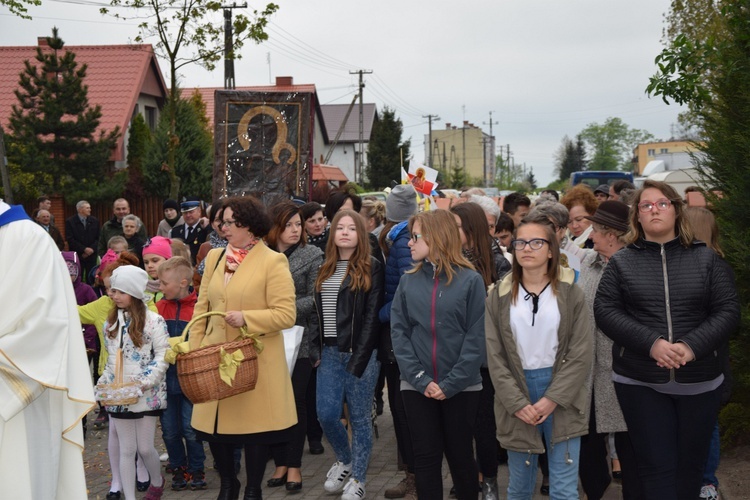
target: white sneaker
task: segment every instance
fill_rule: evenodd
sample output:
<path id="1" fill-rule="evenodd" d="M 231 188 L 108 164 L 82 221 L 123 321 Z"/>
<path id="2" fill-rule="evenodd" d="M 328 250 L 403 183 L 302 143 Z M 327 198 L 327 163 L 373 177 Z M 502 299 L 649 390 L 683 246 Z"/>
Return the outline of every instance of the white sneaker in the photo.
<path id="1" fill-rule="evenodd" d="M 706 485 L 702 486 L 699 498 L 701 499 L 718 500 L 719 496 L 718 492 L 715 486 L 711 484 Z"/>
<path id="2" fill-rule="evenodd" d="M 360 500 L 364 499 L 366 493 L 365 488 L 365 484 L 356 480 L 356 479 L 351 478 L 344 489 L 341 500 Z"/>
<path id="3" fill-rule="evenodd" d="M 344 464 L 338 461 L 337 460 L 329 470 L 327 474 L 327 478 L 324 484 L 324 489 L 328 492 L 332 493 L 341 491 L 344 486 L 344 484 L 351 474 L 352 468 L 352 464 Z"/>
<path id="4" fill-rule="evenodd" d="M 161 462 L 165 462 L 168 461 L 169 458 L 168 453 L 164 453 L 159 456 Z"/>

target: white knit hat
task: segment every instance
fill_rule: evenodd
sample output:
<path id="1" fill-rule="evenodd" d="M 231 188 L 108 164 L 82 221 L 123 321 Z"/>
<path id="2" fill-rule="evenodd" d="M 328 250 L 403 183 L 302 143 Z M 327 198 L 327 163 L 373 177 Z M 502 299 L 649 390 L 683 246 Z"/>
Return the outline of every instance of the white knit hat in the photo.
<path id="1" fill-rule="evenodd" d="M 116 268 L 113 272 L 111 278 L 111 284 L 110 288 L 127 294 L 139 300 L 147 300 L 145 292 L 148 282 L 148 275 L 144 269 L 131 265 L 127 265 Z"/>

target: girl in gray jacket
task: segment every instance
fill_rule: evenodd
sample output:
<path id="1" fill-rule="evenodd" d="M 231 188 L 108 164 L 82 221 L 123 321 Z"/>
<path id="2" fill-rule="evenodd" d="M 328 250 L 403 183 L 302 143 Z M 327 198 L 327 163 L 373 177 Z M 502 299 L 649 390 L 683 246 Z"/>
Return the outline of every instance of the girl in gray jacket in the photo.
<path id="1" fill-rule="evenodd" d="M 480 368 L 485 357 L 484 342 L 484 311 L 485 287 L 482 278 L 462 255 L 458 226 L 451 214 L 443 209 L 419 214 L 410 220 L 409 227 L 411 238 L 409 245 L 416 266 L 401 278 L 393 302 L 391 312 L 391 334 L 394 353 L 401 373 L 401 392 L 412 440 L 417 496 L 423 499 L 443 498 L 441 467 L 443 454 L 448 460 L 458 499 L 476 499 L 478 495 L 477 467 L 473 455 L 472 441 L 482 384 Z"/>
<path id="2" fill-rule="evenodd" d="M 489 370 L 496 393 L 495 410 L 499 442 L 508 450 L 509 482 L 507 499 L 532 499 L 536 480 L 538 455 L 547 450 L 549 465 L 551 499 L 578 499 L 578 466 L 581 435 L 588 433 L 589 397 L 587 383 L 593 359 L 593 340 L 591 324 L 581 289 L 573 284 L 573 273 L 563 272 L 559 266 L 559 246 L 551 225 L 522 221 L 511 245 L 514 255 L 512 271 L 488 293 L 485 327 Z"/>

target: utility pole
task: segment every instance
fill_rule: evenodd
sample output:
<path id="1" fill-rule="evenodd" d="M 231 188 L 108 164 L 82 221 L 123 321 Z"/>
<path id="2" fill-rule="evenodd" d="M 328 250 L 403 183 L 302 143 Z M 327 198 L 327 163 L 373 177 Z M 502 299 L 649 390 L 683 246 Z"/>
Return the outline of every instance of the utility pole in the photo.
<path id="1" fill-rule="evenodd" d="M 462 165 L 465 172 L 467 171 L 466 160 L 466 145 L 465 136 L 466 130 L 465 109 L 465 105 L 462 105 L 462 148 L 463 152 L 462 157 Z"/>
<path id="2" fill-rule="evenodd" d="M 224 79 L 224 89 L 235 89 L 234 55 L 233 54 L 233 37 L 232 14 L 232 9 L 239 8 L 247 8 L 247 3 L 240 5 L 234 3 L 231 5 L 224 5 L 221 7 L 224 12 L 224 26 L 225 36 L 224 59 L 225 64 Z M 270 61 L 269 63 L 269 72 L 270 70 Z"/>
<path id="3" fill-rule="evenodd" d="M 430 148 L 430 154 L 428 160 L 428 167 L 433 168 L 433 163 L 432 140 L 432 124 L 433 118 L 436 122 L 440 120 L 440 116 L 428 114 L 430 115 L 422 116 L 423 118 L 427 118 L 429 123 L 428 128 L 429 132 L 428 139 L 428 148 Z"/>
<path id="4" fill-rule="evenodd" d="M 494 121 L 493 123 L 492 115 L 493 111 L 489 111 L 489 126 L 490 134 L 489 132 L 490 140 L 490 150 L 489 169 L 490 173 L 489 177 L 494 183 L 495 173 L 494 171 L 495 167 L 495 138 L 493 134 L 493 124 L 497 124 L 500 122 Z"/>
<path id="5" fill-rule="evenodd" d="M 13 204 L 13 197 L 8 170 L 4 139 L 4 132 L 2 127 L 0 127 L 0 172 L 2 179 L 2 183 L 4 194 L 4 198 L 7 203 L 11 205 Z"/>
<path id="6" fill-rule="evenodd" d="M 359 151 L 356 159 L 355 160 L 355 182 L 362 183 L 362 167 L 364 155 L 363 148 L 364 121 L 363 114 L 363 91 L 364 87 L 363 76 L 365 74 L 372 74 L 373 70 L 359 70 L 355 71 L 349 71 L 350 74 L 359 74 L 359 145 L 358 147 Z"/>

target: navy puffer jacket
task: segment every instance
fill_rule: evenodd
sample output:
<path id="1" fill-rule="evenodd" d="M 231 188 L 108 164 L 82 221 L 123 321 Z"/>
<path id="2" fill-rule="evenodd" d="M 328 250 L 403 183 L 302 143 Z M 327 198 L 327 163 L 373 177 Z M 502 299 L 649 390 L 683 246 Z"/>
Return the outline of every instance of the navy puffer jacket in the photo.
<path id="1" fill-rule="evenodd" d="M 620 375 L 644 382 L 658 384 L 668 383 L 672 379 L 679 383 L 695 383 L 713 380 L 722 373 L 722 359 L 718 351 L 728 340 L 730 333 L 739 325 L 740 309 L 732 271 L 729 265 L 703 243 L 696 241 L 689 247 L 684 247 L 677 238 L 664 244 L 641 240 L 616 253 L 611 259 L 601 278 L 594 305 L 596 323 L 603 333 L 613 340 L 613 370 Z M 676 370 L 661 369 L 650 356 L 651 347 L 660 338 L 673 342 L 683 342 L 691 348 L 697 359 Z"/>
<path id="2" fill-rule="evenodd" d="M 379 319 L 383 325 L 378 352 L 378 356 L 380 363 L 397 363 L 393 351 L 390 332 L 391 306 L 402 275 L 414 265 L 408 245 L 410 237 L 408 229 L 408 221 L 404 221 L 392 227 L 387 236 L 386 241 L 390 247 L 385 267 L 384 304 L 379 312 Z"/>

